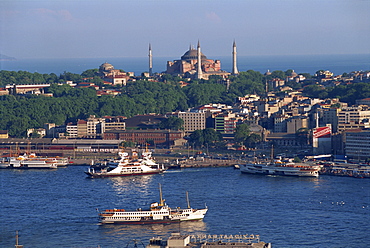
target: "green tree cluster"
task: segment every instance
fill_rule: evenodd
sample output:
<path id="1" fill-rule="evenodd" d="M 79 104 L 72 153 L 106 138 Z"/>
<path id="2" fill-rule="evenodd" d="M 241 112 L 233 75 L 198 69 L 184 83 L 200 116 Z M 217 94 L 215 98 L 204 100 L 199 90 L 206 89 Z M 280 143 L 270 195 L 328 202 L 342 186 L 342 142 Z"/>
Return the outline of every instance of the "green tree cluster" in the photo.
<path id="1" fill-rule="evenodd" d="M 356 100 L 370 97 L 370 84 L 361 82 L 360 83 L 356 83 L 345 85 L 341 85 L 334 87 L 327 87 L 327 88 L 317 85 L 310 85 L 305 87 L 303 91 L 303 95 L 312 98 L 322 98 L 320 99 L 329 98 L 339 98 L 340 101 L 348 103 L 352 105 L 356 103 Z"/>
<path id="2" fill-rule="evenodd" d="M 199 148 L 203 147 L 207 145 L 211 146 L 215 145 L 218 142 L 222 140 L 222 137 L 220 133 L 216 131 L 212 128 L 205 128 L 207 129 L 200 130 L 196 130 L 189 135 L 189 142 L 190 144 L 194 144 L 195 147 L 199 147 Z"/>
<path id="3" fill-rule="evenodd" d="M 168 118 L 163 120 L 159 123 L 159 128 L 164 129 L 179 130 L 183 130 L 184 121 L 180 118 L 172 116 Z"/>
<path id="4" fill-rule="evenodd" d="M 240 146 L 244 145 L 244 146 L 253 148 L 254 147 L 260 142 L 261 142 L 261 137 L 259 134 L 253 133 L 250 132 L 250 128 L 248 124 L 241 124 L 237 126 L 234 135 L 234 139 L 236 146 L 240 147 Z"/>

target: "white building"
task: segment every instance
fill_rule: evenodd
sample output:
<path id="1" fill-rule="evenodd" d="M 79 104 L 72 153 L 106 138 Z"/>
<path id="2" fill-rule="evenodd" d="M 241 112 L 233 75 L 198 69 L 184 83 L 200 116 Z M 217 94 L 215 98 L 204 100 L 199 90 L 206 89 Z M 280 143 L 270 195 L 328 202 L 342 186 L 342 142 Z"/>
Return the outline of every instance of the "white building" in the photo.
<path id="1" fill-rule="evenodd" d="M 72 124 L 70 123 L 66 125 L 66 132 L 68 137 L 73 138 L 77 138 L 78 136 L 78 131 L 77 124 Z"/>

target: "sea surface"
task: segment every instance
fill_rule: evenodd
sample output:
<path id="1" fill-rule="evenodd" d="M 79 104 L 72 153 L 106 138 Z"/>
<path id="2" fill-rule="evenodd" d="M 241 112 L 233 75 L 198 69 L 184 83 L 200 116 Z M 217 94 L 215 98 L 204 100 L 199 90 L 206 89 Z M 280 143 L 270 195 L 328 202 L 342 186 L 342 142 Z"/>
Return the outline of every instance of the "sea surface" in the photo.
<path id="1" fill-rule="evenodd" d="M 328 70 L 337 75 L 354 71 L 366 71 L 370 70 L 370 54 L 357 54 L 355 55 L 302 55 L 280 56 L 238 56 L 237 62 L 239 71 L 255 70 L 264 73 L 268 70 L 272 71 L 279 70 L 285 71 L 291 69 L 298 73 L 309 73 L 313 76 L 317 70 Z M 136 57 L 132 58 L 128 57 L 120 58 L 114 57 L 112 58 L 82 58 L 60 59 L 19 59 L 12 61 L 0 61 L 0 70 L 19 71 L 19 70 L 32 72 L 61 74 L 66 71 L 79 74 L 88 69 L 99 68 L 100 65 L 106 62 L 110 63 L 117 69 L 122 69 L 128 72 L 134 72 L 136 76 L 140 76 L 142 72 L 148 72 L 148 57 Z M 153 57 L 153 72 L 164 72 L 166 69 L 166 62 L 180 59 L 181 55 L 177 57 Z M 232 57 L 219 56 L 207 56 L 211 59 L 217 59 L 221 60 L 221 68 L 226 71 L 231 72 L 232 66 Z"/>
<path id="2" fill-rule="evenodd" d="M 220 235 L 259 234 L 262 241 L 271 242 L 274 248 L 357 247 L 370 247 L 370 179 L 362 179 L 347 177 L 321 176 L 317 178 L 304 178 L 273 176 L 263 176 L 243 174 L 231 167 L 211 168 L 193 168 L 178 170 L 170 170 L 163 174 L 157 175 L 117 178 L 88 179 L 85 175 L 86 166 L 72 166 L 55 170 L 0 170 L 0 248 L 14 247 L 16 230 L 20 233 L 19 242 L 26 247 L 79 247 L 133 247 L 135 239 L 141 248 L 141 243 L 147 245 L 151 237 L 167 237 L 173 232 L 197 235 L 205 234 Z M 186 207 L 186 191 L 189 192 L 190 203 L 193 208 L 201 208 L 206 205 L 209 210 L 203 221 L 166 225 L 146 225 L 142 226 L 116 225 L 98 225 L 97 210 L 112 208 L 127 209 L 146 208 L 151 203 L 159 200 L 158 183 L 162 185 L 163 195 L 168 205 L 175 207 Z"/>

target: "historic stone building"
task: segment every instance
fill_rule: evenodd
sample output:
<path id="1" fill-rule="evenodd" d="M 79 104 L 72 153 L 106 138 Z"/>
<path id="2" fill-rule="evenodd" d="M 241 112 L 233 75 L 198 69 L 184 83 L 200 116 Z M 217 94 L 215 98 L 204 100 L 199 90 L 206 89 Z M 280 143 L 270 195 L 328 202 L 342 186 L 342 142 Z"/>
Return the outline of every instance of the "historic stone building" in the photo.
<path id="1" fill-rule="evenodd" d="M 167 68 L 166 73 L 175 75 L 179 75 L 192 78 L 204 79 L 208 79 L 210 75 L 219 75 L 223 77 L 230 75 L 230 73 L 221 70 L 221 61 L 209 59 L 201 52 L 199 40 L 198 42 L 197 49 L 191 46 L 187 52 L 182 56 L 180 60 L 167 61 Z M 236 57 L 236 46 L 234 42 L 233 47 L 233 56 Z M 236 66 L 236 58 L 232 61 L 235 61 L 235 65 L 233 69 L 233 73 L 238 73 Z"/>
<path id="2" fill-rule="evenodd" d="M 108 63 L 103 63 L 99 68 L 99 73 L 102 77 L 103 80 L 112 84 L 115 85 L 119 84 L 124 86 L 127 82 L 130 77 L 130 76 L 127 75 L 127 73 L 122 71 L 118 69 L 114 69 L 113 65 Z"/>

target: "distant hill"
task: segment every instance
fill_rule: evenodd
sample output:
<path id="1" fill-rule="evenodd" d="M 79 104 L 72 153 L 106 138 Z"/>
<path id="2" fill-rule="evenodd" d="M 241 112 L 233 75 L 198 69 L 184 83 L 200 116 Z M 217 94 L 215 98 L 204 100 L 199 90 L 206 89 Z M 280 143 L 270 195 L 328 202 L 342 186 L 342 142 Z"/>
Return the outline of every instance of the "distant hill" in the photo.
<path id="1" fill-rule="evenodd" d="M 1 61 L 5 61 L 16 60 L 16 59 L 17 58 L 8 56 L 1 54 L 0 55 L 0 59 Z"/>

